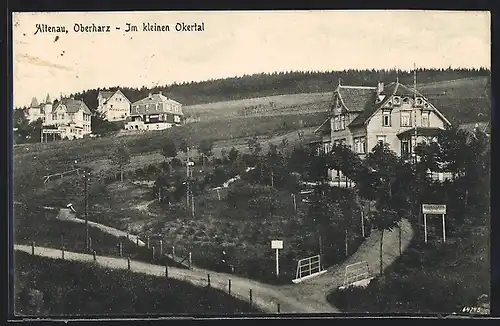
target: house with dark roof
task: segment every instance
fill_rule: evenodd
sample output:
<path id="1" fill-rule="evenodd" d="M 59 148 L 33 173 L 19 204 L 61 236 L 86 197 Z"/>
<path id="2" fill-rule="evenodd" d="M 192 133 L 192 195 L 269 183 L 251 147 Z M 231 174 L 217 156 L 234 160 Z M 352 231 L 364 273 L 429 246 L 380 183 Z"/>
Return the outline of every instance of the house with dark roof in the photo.
<path id="1" fill-rule="evenodd" d="M 125 129 L 130 130 L 163 130 L 174 126 L 178 126 L 182 124 L 184 120 L 184 116 L 182 110 L 182 104 L 163 95 L 162 92 L 155 94 L 150 93 L 147 97 L 132 103 L 130 116 L 126 120 Z"/>
<path id="2" fill-rule="evenodd" d="M 420 143 L 435 140 L 440 130 L 451 124 L 446 118 L 426 97 L 416 90 L 396 81 L 387 85 L 381 82 L 376 87 L 370 86 L 356 86 L 338 85 L 333 94 L 327 119 L 314 131 L 322 137 L 323 149 L 327 153 L 335 143 L 342 143 L 350 146 L 352 150 L 363 158 L 374 147 L 380 142 L 387 143 L 391 149 L 401 156 L 408 159 L 412 156 L 415 146 Z M 340 172 L 334 171 L 333 174 L 340 176 Z"/>
<path id="3" fill-rule="evenodd" d="M 72 139 L 81 138 L 85 135 L 91 134 L 91 112 L 87 105 L 81 100 L 77 100 L 73 98 L 61 98 L 54 106 L 50 105 L 51 111 L 47 108 L 45 111 L 45 118 L 42 127 L 42 142 L 48 141 L 49 139 L 64 138 Z"/>
<path id="4" fill-rule="evenodd" d="M 131 104 L 130 100 L 119 90 L 113 91 L 99 91 L 97 98 L 98 105 L 96 110 L 104 115 L 104 119 L 108 121 L 122 121 L 130 116 Z"/>
<path id="5" fill-rule="evenodd" d="M 379 142 L 387 143 L 393 151 L 404 157 L 409 157 L 413 152 L 414 147 L 419 143 L 429 141 L 435 138 L 440 130 L 451 124 L 442 113 L 421 93 L 396 81 L 385 86 L 380 82 L 377 87 L 363 86 L 347 86 L 339 84 L 333 94 L 328 118 L 314 132 L 323 136 L 323 141 L 331 144 L 344 143 L 352 148 L 357 153 L 363 157 Z"/>

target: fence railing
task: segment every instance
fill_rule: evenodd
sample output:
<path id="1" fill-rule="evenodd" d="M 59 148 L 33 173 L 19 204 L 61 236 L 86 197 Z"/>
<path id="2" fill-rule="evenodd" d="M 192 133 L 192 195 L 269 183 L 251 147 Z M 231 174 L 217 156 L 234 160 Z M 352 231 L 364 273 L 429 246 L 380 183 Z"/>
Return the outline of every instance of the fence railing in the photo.
<path id="1" fill-rule="evenodd" d="M 272 309 L 261 300 L 258 304 L 255 299 L 258 298 L 258 292 L 256 293 L 252 288 L 245 290 L 247 294 L 245 295 L 243 290 L 235 291 L 232 282 L 232 278 L 227 278 L 227 283 L 223 283 L 224 279 L 220 273 L 216 273 L 215 278 L 208 272 L 205 278 L 201 278 L 195 274 L 190 274 L 190 271 L 180 272 L 182 270 L 176 270 L 176 277 L 172 277 L 168 270 L 172 268 L 168 263 L 164 263 L 164 272 L 162 276 L 167 279 L 172 278 L 187 281 L 197 286 L 219 289 L 236 298 L 248 302 L 251 307 L 259 308 L 262 310 L 266 310 L 272 313 L 281 313 L 282 307 L 280 303 L 275 301 L 272 302 L 276 310 L 270 311 Z M 124 258 L 123 255 L 121 241 L 118 246 L 120 251 L 120 258 L 123 257 L 123 266 L 121 269 L 126 269 L 132 272 L 135 261 L 128 256 Z M 38 255 L 43 256 L 43 254 L 37 252 L 37 249 L 47 249 L 42 247 L 37 247 L 34 241 L 31 241 L 31 255 Z M 60 248 L 61 254 L 59 259 L 66 260 L 69 254 L 77 254 L 77 253 L 65 250 L 64 246 Z M 100 258 L 106 258 L 106 256 L 98 256 L 95 250 L 93 250 L 89 253 L 92 255 L 92 262 L 97 263 Z M 152 256 L 151 263 L 154 267 L 159 265 L 153 265 L 154 262 L 154 256 Z M 155 247 L 151 247 L 153 253 Z M 152 274 L 158 276 L 157 272 Z M 143 268 L 140 269 L 144 272 Z M 58 259 L 52 256 L 50 257 Z"/>

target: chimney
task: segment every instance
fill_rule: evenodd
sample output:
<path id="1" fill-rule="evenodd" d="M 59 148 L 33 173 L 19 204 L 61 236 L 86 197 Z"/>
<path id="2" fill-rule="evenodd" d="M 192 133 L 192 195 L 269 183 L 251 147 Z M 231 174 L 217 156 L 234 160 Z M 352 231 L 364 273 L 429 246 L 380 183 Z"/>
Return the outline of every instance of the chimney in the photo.
<path id="1" fill-rule="evenodd" d="M 153 93 L 149 92 L 148 97 L 150 100 L 152 98 L 152 94 Z"/>
<path id="2" fill-rule="evenodd" d="M 159 91 L 158 94 L 161 95 L 162 95 L 162 91 Z"/>
<path id="3" fill-rule="evenodd" d="M 377 91 L 378 94 L 382 93 L 384 89 L 384 83 L 382 82 L 378 82 L 378 86 Z"/>

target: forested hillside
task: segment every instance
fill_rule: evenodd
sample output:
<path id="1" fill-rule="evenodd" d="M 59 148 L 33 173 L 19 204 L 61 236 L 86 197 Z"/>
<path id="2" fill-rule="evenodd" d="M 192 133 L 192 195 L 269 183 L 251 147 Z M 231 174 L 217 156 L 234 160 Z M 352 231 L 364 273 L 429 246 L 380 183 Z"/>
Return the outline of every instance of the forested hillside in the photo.
<path id="1" fill-rule="evenodd" d="M 240 99 L 287 94 L 326 92 L 331 91 L 341 79 L 342 84 L 359 85 L 373 85 L 380 81 L 388 82 L 395 81 L 397 76 L 402 84 L 413 84 L 413 71 L 379 70 L 349 70 L 341 71 L 319 72 L 295 72 L 265 73 L 222 79 L 168 85 L 152 88 L 133 88 L 122 85 L 110 88 L 104 88 L 100 90 L 115 90 L 119 87 L 132 102 L 147 96 L 149 92 L 161 91 L 166 95 L 185 105 L 190 105 Z M 489 76 L 490 70 L 482 69 L 419 69 L 417 73 L 418 83 L 425 83 L 481 76 Z M 97 107 L 97 96 L 99 88 L 72 94 L 76 98 L 83 99 L 92 111 Z"/>

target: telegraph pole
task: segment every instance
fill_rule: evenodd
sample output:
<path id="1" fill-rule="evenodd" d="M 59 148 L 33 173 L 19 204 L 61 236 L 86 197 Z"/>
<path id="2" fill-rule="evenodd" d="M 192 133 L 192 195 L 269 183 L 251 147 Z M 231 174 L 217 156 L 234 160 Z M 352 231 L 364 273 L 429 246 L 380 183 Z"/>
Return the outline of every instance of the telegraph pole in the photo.
<path id="1" fill-rule="evenodd" d="M 417 116 L 416 97 L 416 70 L 416 65 L 414 62 L 413 86 L 413 96 L 414 118 L 413 126 L 414 128 L 414 142 L 412 152 L 415 162 L 416 164 L 416 155 L 415 150 L 417 143 L 417 135 L 418 137 L 417 128 Z"/>
<path id="2" fill-rule="evenodd" d="M 89 249 L 89 238 L 88 217 L 88 178 L 89 174 L 86 170 L 84 173 L 84 206 L 85 226 L 85 247 L 88 252 Z"/>
<path id="3" fill-rule="evenodd" d="M 187 157 L 186 162 L 186 198 L 187 206 L 188 208 L 190 204 L 190 200 L 189 196 L 190 194 L 189 179 L 190 175 L 190 171 L 189 162 L 190 164 L 189 157 L 189 149 L 190 151 L 189 145 L 186 150 Z"/>

